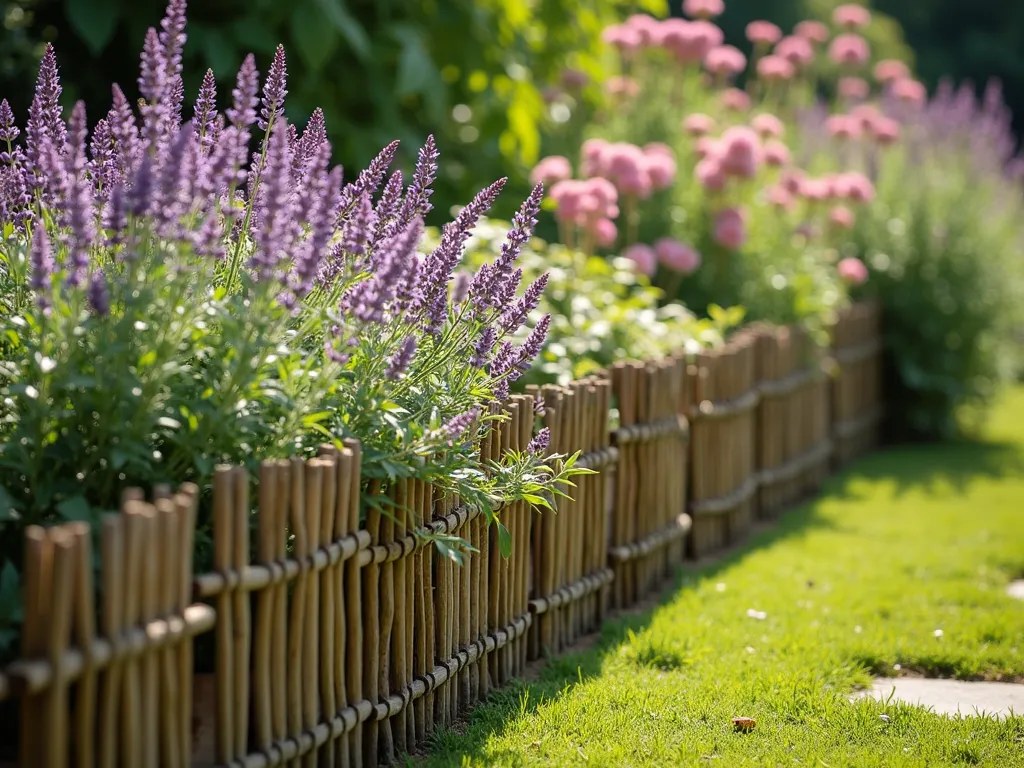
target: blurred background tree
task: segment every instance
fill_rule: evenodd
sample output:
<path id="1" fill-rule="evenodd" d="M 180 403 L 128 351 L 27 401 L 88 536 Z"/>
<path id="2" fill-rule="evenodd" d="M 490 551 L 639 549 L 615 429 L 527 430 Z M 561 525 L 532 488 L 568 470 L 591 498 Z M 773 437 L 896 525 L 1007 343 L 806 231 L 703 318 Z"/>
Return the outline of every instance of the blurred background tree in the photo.
<path id="1" fill-rule="evenodd" d="M 549 124 L 574 120 L 597 90 L 610 62 L 596 43 L 603 27 L 635 11 L 679 15 L 680 0 L 404 0 L 193 0 L 189 9 L 189 40 L 186 50 L 186 93 L 193 98 L 204 69 L 213 68 L 224 103 L 243 56 L 252 51 L 264 72 L 279 41 L 289 52 L 289 118 L 302 124 L 316 105 L 324 108 L 337 162 L 359 169 L 389 140 L 402 139 L 405 166 L 429 131 L 436 134 L 445 160 L 436 199 L 438 218 L 494 177 L 512 174 L 512 184 L 496 213 L 507 216 L 527 186 L 525 172 L 541 153 L 541 138 Z M 118 82 L 133 94 L 145 28 L 158 23 L 166 0 L 0 0 L 0 91 L 24 117 L 44 42 L 54 42 L 62 70 L 65 104 L 85 98 L 94 121 L 105 113 L 110 101 L 109 83 Z M 915 51 L 918 73 L 932 87 L 942 74 L 974 79 L 980 87 L 992 75 L 1004 80 L 1007 100 L 1018 116 L 1024 115 L 1024 3 L 1001 0 L 975 0 L 968 4 L 947 0 L 874 0 L 873 5 L 888 16 L 878 16 L 868 35 L 879 54 L 912 60 L 899 28 Z M 743 27 L 754 18 L 768 18 L 788 30 L 807 17 L 825 18 L 841 0 L 728 0 L 721 22 L 731 39 L 741 39 Z M 566 67 L 584 74 L 591 83 L 579 89 L 563 88 Z M 544 151 L 565 151 L 549 144 Z M 552 102 L 553 90 L 563 94 Z"/>

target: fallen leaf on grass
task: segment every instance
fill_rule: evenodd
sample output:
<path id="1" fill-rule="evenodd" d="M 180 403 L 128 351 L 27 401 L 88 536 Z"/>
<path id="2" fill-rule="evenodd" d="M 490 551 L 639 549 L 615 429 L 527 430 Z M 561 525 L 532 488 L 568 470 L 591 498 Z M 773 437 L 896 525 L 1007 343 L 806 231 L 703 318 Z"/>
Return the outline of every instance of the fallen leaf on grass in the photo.
<path id="1" fill-rule="evenodd" d="M 756 727 L 756 722 L 753 718 L 745 717 L 736 717 L 732 719 L 735 730 L 745 732 L 751 731 Z"/>

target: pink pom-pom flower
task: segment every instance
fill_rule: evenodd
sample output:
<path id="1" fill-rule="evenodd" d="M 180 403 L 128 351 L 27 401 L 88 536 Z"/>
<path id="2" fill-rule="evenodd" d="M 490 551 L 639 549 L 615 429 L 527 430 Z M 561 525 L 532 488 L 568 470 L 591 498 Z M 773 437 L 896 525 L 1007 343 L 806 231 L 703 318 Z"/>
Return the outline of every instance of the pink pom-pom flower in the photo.
<path id="1" fill-rule="evenodd" d="M 832 137 L 841 140 L 848 140 L 858 138 L 861 133 L 861 124 L 857 119 L 846 115 L 832 115 L 827 119 L 826 126 L 829 133 Z"/>
<path id="2" fill-rule="evenodd" d="M 836 26 L 847 29 L 858 29 L 863 28 L 869 25 L 871 20 L 871 14 L 869 10 L 862 6 L 854 4 L 845 4 L 836 8 L 833 13 L 833 21 Z"/>
<path id="3" fill-rule="evenodd" d="M 695 249 L 690 246 L 672 238 L 663 238 L 654 243 L 654 250 L 659 262 L 674 271 L 684 274 L 689 274 L 693 272 L 700 266 L 701 256 Z"/>
<path id="4" fill-rule="evenodd" d="M 844 99 L 852 101 L 862 100 L 867 98 L 870 92 L 870 87 L 867 81 L 862 78 L 856 77 L 844 77 L 839 79 L 838 88 L 840 96 Z"/>
<path id="5" fill-rule="evenodd" d="M 811 44 L 807 39 L 797 36 L 789 36 L 781 40 L 775 48 L 774 53 L 799 69 L 808 66 L 814 59 L 814 50 Z"/>
<path id="6" fill-rule="evenodd" d="M 700 113 L 696 113 L 687 116 L 683 121 L 682 126 L 684 131 L 691 136 L 698 138 L 705 136 L 712 132 L 715 128 L 715 122 L 713 118 L 705 114 Z"/>
<path id="7" fill-rule="evenodd" d="M 846 230 L 852 229 L 855 223 L 855 215 L 852 210 L 845 206 L 840 205 L 832 208 L 829 212 L 829 220 L 833 226 L 839 229 Z"/>
<path id="8" fill-rule="evenodd" d="M 773 55 L 768 55 L 757 61 L 757 71 L 759 76 L 763 79 L 770 82 L 778 82 L 790 80 L 796 75 L 796 67 L 789 61 L 781 56 Z"/>
<path id="9" fill-rule="evenodd" d="M 746 67 L 746 56 L 736 47 L 729 45 L 721 45 L 708 52 L 704 60 L 704 67 L 714 75 L 730 78 L 742 72 Z"/>
<path id="10" fill-rule="evenodd" d="M 861 260 L 854 257 L 848 257 L 841 260 L 837 266 L 837 271 L 841 279 L 849 285 L 862 285 L 868 278 L 868 272 L 867 268 Z"/>
<path id="11" fill-rule="evenodd" d="M 889 84 L 910 77 L 910 70 L 904 62 L 893 59 L 878 61 L 873 70 L 875 80 L 882 84 Z"/>
<path id="12" fill-rule="evenodd" d="M 766 197 L 769 203 L 773 206 L 779 209 L 788 211 L 794 207 L 795 201 L 793 194 L 782 185 L 774 185 L 767 190 Z"/>
<path id="13" fill-rule="evenodd" d="M 770 46 L 776 44 L 782 37 L 782 31 L 778 26 L 770 22 L 758 20 L 749 23 L 745 30 L 746 36 L 748 40 L 756 45 L 763 45 Z"/>
<path id="14" fill-rule="evenodd" d="M 774 115 L 767 113 L 763 113 L 754 117 L 751 122 L 751 125 L 758 134 L 763 138 L 781 138 L 784 133 L 784 126 L 781 120 Z"/>
<path id="15" fill-rule="evenodd" d="M 715 217 L 713 231 L 713 238 L 716 243 L 731 250 L 739 250 L 746 242 L 748 237 L 745 212 L 736 208 L 727 208 L 718 212 Z"/>
<path id="16" fill-rule="evenodd" d="M 720 98 L 722 107 L 727 110 L 735 112 L 745 112 L 750 109 L 751 103 L 750 96 L 744 91 L 738 88 L 729 88 L 722 92 Z"/>
<path id="17" fill-rule="evenodd" d="M 724 12 L 724 0 L 684 0 L 682 7 L 683 12 L 691 18 L 707 19 L 719 16 Z"/>
<path id="18" fill-rule="evenodd" d="M 830 35 L 828 27 L 822 22 L 811 20 L 806 20 L 797 24 L 794 29 L 794 35 L 803 39 L 811 43 L 822 44 L 828 41 Z"/>
<path id="19" fill-rule="evenodd" d="M 720 140 L 722 149 L 721 162 L 722 170 L 728 175 L 743 178 L 753 178 L 756 174 L 761 162 L 761 144 L 757 133 L 752 129 L 745 126 L 737 126 L 727 129 Z"/>
<path id="20" fill-rule="evenodd" d="M 890 87 L 890 92 L 892 96 L 907 105 L 918 108 L 924 105 L 927 99 L 927 90 L 923 84 L 915 80 L 908 78 L 902 78 L 893 82 Z"/>
<path id="21" fill-rule="evenodd" d="M 632 245 L 625 249 L 622 255 L 626 258 L 632 261 L 637 271 L 649 277 L 654 275 L 657 268 L 657 256 L 653 248 L 649 245 L 637 243 Z"/>
<path id="22" fill-rule="evenodd" d="M 597 247 L 608 248 L 614 245 L 618 234 L 616 225 L 612 220 L 605 218 L 600 218 L 594 224 L 593 231 Z"/>
<path id="23" fill-rule="evenodd" d="M 540 160 L 531 172 L 530 180 L 533 185 L 542 184 L 547 187 L 572 177 L 572 169 L 569 160 L 562 156 L 549 156 Z"/>
<path id="24" fill-rule="evenodd" d="M 604 42 L 614 47 L 623 55 L 629 57 L 636 53 L 644 45 L 640 34 L 636 29 L 623 25 L 613 25 L 603 29 L 601 37 Z"/>
<path id="25" fill-rule="evenodd" d="M 717 192 L 721 191 L 725 188 L 727 181 L 727 177 L 722 166 L 721 158 L 716 155 L 709 155 L 701 160 L 697 165 L 695 169 L 695 175 L 700 185 L 706 190 L 713 192 Z"/>
<path id="26" fill-rule="evenodd" d="M 860 67 L 865 65 L 870 58 L 870 48 L 866 40 L 860 35 L 848 33 L 837 36 L 832 42 L 829 49 L 829 55 L 833 62 L 840 65 L 850 67 Z"/>
<path id="27" fill-rule="evenodd" d="M 776 140 L 770 140 L 763 146 L 763 159 L 766 166 L 778 168 L 787 166 L 791 161 L 791 154 L 789 149 L 783 142 Z"/>

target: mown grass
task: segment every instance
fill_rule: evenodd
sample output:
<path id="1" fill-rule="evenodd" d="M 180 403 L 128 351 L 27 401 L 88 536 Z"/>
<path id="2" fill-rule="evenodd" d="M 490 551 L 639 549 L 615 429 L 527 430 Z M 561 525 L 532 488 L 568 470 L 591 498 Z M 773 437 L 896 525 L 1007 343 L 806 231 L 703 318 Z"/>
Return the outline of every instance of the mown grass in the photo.
<path id="1" fill-rule="evenodd" d="M 921 708 L 850 697 L 875 676 L 914 673 L 972 679 L 1024 680 L 1024 605 L 1004 595 L 1007 580 L 1024 575 L 1024 389 L 1017 389 L 1000 402 L 982 442 L 892 449 L 870 456 L 830 482 L 823 497 L 786 515 L 782 522 L 721 563 L 679 575 L 678 587 L 656 610 L 610 622 L 595 648 L 552 661 L 537 680 L 498 692 L 459 728 L 438 735 L 425 762 L 432 766 L 505 765 L 699 766 L 943 766 L 947 765 L 1024 766 L 1024 719 L 947 718 Z M 735 733 L 730 719 L 735 716 L 754 717 L 758 724 L 752 733 Z M 768 614 L 763 620 L 748 616 L 748 608 Z"/>

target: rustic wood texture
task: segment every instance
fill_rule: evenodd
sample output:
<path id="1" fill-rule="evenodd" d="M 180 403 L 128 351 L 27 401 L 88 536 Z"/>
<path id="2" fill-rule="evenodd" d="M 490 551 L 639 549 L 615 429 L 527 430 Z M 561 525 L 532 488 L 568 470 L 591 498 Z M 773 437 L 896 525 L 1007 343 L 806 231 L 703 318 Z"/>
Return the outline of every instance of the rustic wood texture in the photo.
<path id="1" fill-rule="evenodd" d="M 835 444 L 835 461 L 838 467 L 848 463 L 877 444 L 881 417 L 881 312 L 877 303 L 854 304 L 841 312 L 832 328 L 832 349 L 839 370 L 833 385 L 831 437 Z"/>

